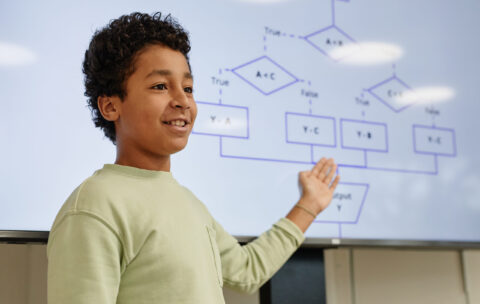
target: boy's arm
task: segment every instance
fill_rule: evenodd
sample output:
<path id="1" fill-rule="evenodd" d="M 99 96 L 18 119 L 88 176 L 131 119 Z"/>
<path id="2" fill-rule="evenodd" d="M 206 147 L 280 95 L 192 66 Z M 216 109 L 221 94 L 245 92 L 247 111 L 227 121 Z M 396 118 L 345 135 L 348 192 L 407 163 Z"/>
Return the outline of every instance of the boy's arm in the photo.
<path id="1" fill-rule="evenodd" d="M 304 240 L 304 236 L 301 230 L 292 222 L 288 218 L 283 218 L 274 224 L 272 228 L 265 232 L 256 239 L 246 245 L 241 246 L 235 238 L 229 234 L 214 219 L 214 228 L 216 232 L 216 238 L 220 255 L 223 281 L 225 285 L 237 290 L 249 293 L 253 293 L 270 278 L 282 266 L 301 244 Z"/>
<path id="2" fill-rule="evenodd" d="M 214 228 L 217 234 L 217 242 L 221 258 L 224 283 L 232 288 L 250 293 L 255 291 L 273 275 L 288 259 L 292 255 L 305 239 L 304 233 L 319 213 L 327 207 L 331 200 L 335 189 L 339 181 L 338 175 L 332 182 L 336 169 L 333 159 L 322 159 L 309 171 L 300 172 L 299 181 L 302 187 L 302 196 L 298 203 L 285 218 L 274 224 L 272 228 L 264 233 L 257 239 L 244 246 L 240 246 L 237 241 L 222 228 L 220 224 L 214 221 Z"/>
<path id="3" fill-rule="evenodd" d="M 102 221 L 85 213 L 75 213 L 66 215 L 50 234 L 47 250 L 48 262 L 48 304 L 85 304 L 98 303 L 107 304 L 116 302 L 121 273 L 121 267 L 122 245 L 114 232 Z"/>

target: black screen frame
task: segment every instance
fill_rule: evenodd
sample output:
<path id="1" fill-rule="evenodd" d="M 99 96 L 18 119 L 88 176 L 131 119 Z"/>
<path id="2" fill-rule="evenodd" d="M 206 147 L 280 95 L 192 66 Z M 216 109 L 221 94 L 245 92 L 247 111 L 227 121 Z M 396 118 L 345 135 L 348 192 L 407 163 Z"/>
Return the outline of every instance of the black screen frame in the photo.
<path id="1" fill-rule="evenodd" d="M 307 238 L 301 246 L 307 248 L 328 248 L 351 247 L 366 247 L 389 248 L 394 248 L 445 249 L 480 249 L 480 242 L 451 241 L 405 240 L 377 239 L 363 239 L 311 238 Z M 47 244 L 50 231 L 34 231 L 12 230 L 0 230 L 0 243 L 18 244 L 33 243 L 38 243 Z M 240 243 L 247 243 L 257 238 L 251 236 L 235 236 Z"/>

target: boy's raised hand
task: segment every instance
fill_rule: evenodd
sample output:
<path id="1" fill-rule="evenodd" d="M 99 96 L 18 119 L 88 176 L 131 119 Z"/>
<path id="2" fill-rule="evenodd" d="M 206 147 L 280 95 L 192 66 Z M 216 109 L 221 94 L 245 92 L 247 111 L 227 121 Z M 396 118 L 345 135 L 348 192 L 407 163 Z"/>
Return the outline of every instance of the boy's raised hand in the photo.
<path id="1" fill-rule="evenodd" d="M 333 181 L 337 167 L 333 159 L 322 158 L 311 170 L 303 171 L 299 173 L 299 181 L 302 191 L 300 202 L 303 205 L 311 207 L 316 214 L 320 213 L 322 211 L 328 206 L 332 199 L 336 187 L 339 181 L 339 176 L 337 175 Z"/>
<path id="2" fill-rule="evenodd" d="M 317 215 L 325 209 L 330 204 L 335 190 L 340 179 L 338 175 L 335 178 L 337 166 L 331 158 L 329 159 L 323 158 L 310 170 L 299 172 L 299 184 L 301 188 L 301 197 L 298 203 L 290 212 L 286 217 L 293 221 L 304 233 Z"/>

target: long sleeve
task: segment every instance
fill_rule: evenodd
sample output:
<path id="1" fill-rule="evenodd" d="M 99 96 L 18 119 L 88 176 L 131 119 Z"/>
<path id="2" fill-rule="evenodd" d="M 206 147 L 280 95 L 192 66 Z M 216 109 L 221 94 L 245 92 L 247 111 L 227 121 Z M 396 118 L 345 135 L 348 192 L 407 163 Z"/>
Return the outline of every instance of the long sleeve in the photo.
<path id="1" fill-rule="evenodd" d="M 221 260 L 223 280 L 225 285 L 235 289 L 249 293 L 253 293 L 273 275 L 288 259 L 292 255 L 305 239 L 304 235 L 298 227 L 292 222 L 286 218 L 282 218 L 269 230 L 265 232 L 255 240 L 246 245 L 242 246 L 214 220 L 214 228 L 216 232 L 216 238 Z"/>
<path id="2" fill-rule="evenodd" d="M 121 267 L 122 245 L 115 233 L 100 219 L 86 213 L 78 212 L 70 212 L 52 230 L 47 247 L 48 263 L 48 304 L 62 304 L 67 303 L 74 304 L 101 303 L 105 304 L 116 303 L 121 274 Z"/>

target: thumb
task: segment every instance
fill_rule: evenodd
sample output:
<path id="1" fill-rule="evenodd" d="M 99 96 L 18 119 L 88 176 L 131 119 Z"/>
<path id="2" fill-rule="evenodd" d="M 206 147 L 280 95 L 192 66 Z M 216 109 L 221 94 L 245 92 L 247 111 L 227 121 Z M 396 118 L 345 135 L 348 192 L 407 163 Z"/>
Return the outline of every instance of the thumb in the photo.
<path id="1" fill-rule="evenodd" d="M 300 172 L 299 173 L 299 180 L 301 180 L 301 181 L 306 179 L 308 176 L 310 172 L 311 171 L 302 171 Z"/>
<path id="2" fill-rule="evenodd" d="M 307 175 L 308 171 L 300 171 L 298 175 L 298 186 L 300 194 L 301 196 L 303 192 L 303 186 L 307 177 Z"/>

